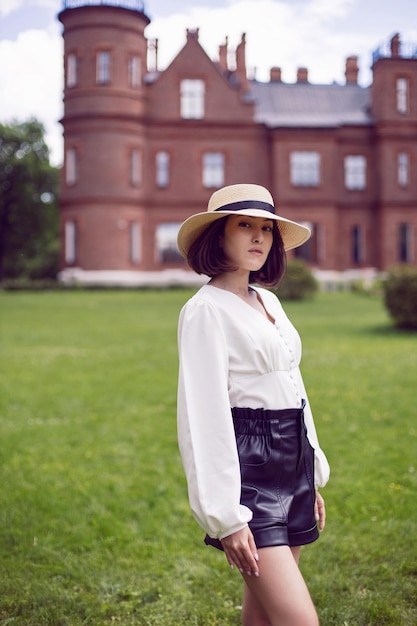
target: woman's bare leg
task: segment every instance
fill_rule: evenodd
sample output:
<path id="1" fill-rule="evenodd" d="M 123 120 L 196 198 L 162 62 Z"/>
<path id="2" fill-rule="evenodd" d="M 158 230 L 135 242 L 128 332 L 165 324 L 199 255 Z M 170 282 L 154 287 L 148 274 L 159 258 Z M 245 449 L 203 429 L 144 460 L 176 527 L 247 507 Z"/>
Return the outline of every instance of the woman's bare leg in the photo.
<path id="1" fill-rule="evenodd" d="M 319 622 L 316 611 L 304 580 L 298 567 L 300 548 L 290 548 L 286 546 L 278 546 L 259 549 L 259 577 L 249 576 L 244 573 L 245 584 L 242 615 L 242 626 L 318 626 Z"/>
<path id="2" fill-rule="evenodd" d="M 252 593 L 245 581 L 244 585 L 242 609 L 242 626 L 270 626 L 270 623 L 256 597 Z"/>

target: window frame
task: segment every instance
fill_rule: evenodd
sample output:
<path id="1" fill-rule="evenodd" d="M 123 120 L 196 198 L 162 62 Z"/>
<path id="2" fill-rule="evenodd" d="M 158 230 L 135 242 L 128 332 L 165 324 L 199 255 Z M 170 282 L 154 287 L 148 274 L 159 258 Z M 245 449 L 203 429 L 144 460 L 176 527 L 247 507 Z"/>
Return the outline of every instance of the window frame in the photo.
<path id="1" fill-rule="evenodd" d="M 128 83 L 130 88 L 134 89 L 138 89 L 141 85 L 142 80 L 142 76 L 141 59 L 139 55 L 133 54 L 128 58 Z"/>
<path id="2" fill-rule="evenodd" d="M 362 224 L 353 224 L 351 227 L 351 259 L 354 265 L 358 266 L 363 264 L 365 259 L 365 243 L 364 230 Z"/>
<path id="3" fill-rule="evenodd" d="M 181 226 L 181 222 L 162 222 L 157 224 L 155 232 L 155 260 L 157 264 L 166 265 L 180 263 L 185 263 L 177 247 L 177 238 L 178 232 Z M 167 233 L 165 236 L 161 235 L 161 229 L 167 228 Z M 164 243 L 164 239 L 166 239 L 166 246 Z M 167 254 L 169 258 L 165 258 Z"/>
<path id="4" fill-rule="evenodd" d="M 102 50 L 98 50 L 96 54 L 96 85 L 109 85 L 111 81 L 111 52 L 107 48 Z"/>
<path id="5" fill-rule="evenodd" d="M 397 180 L 399 187 L 404 188 L 409 186 L 410 180 L 410 157 L 408 152 L 402 151 L 397 154 Z"/>
<path id="6" fill-rule="evenodd" d="M 131 264 L 137 266 L 141 264 L 142 258 L 142 226 L 140 222 L 136 221 L 131 221 L 129 227 L 129 255 Z"/>
<path id="7" fill-rule="evenodd" d="M 180 83 L 180 114 L 182 119 L 204 119 L 205 115 L 205 80 L 198 78 L 183 78 Z"/>
<path id="8" fill-rule="evenodd" d="M 76 87 L 78 83 L 78 58 L 76 52 L 70 52 L 67 57 L 67 64 L 66 83 L 66 87 L 70 89 Z"/>
<path id="9" fill-rule="evenodd" d="M 413 227 L 411 223 L 407 222 L 399 222 L 398 225 L 398 261 L 401 263 L 412 263 L 414 259 L 413 238 Z"/>
<path id="10" fill-rule="evenodd" d="M 155 181 L 157 188 L 164 189 L 168 187 L 170 183 L 171 157 L 169 152 L 165 150 L 159 150 L 155 155 Z"/>
<path id="11" fill-rule="evenodd" d="M 344 157 L 344 184 L 346 189 L 350 191 L 364 191 L 367 187 L 367 160 L 365 155 L 355 154 L 349 154 Z"/>
<path id="12" fill-rule="evenodd" d="M 290 165 L 290 181 L 292 186 L 297 187 L 319 187 L 321 180 L 321 154 L 316 150 L 292 150 L 289 155 Z"/>
<path id="13" fill-rule="evenodd" d="M 202 183 L 203 187 L 208 189 L 213 188 L 218 188 L 223 186 L 225 182 L 225 154 L 221 152 L 208 151 L 203 153 L 202 158 Z"/>
<path id="14" fill-rule="evenodd" d="M 77 257 L 78 230 L 77 226 L 77 222 L 74 220 L 66 220 L 64 228 L 64 257 L 66 265 L 74 265 L 76 261 Z"/>
<path id="15" fill-rule="evenodd" d="M 402 115 L 409 113 L 409 93 L 410 91 L 409 86 L 409 81 L 408 77 L 402 76 L 396 79 L 396 111 Z"/>
<path id="16" fill-rule="evenodd" d="M 71 187 L 75 185 L 78 181 L 78 155 L 77 148 L 73 147 L 66 148 L 65 163 L 65 181 L 67 186 Z"/>
<path id="17" fill-rule="evenodd" d="M 132 148 L 130 152 L 130 183 L 132 187 L 140 187 L 142 183 L 142 151 L 138 148 Z"/>

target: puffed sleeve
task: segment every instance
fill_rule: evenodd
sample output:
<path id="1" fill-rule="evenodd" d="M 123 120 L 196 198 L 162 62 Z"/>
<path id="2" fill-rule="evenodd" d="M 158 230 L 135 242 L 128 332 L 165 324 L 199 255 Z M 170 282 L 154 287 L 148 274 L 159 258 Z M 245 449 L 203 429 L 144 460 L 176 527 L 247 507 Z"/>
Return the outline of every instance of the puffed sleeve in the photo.
<path id="1" fill-rule="evenodd" d="M 177 416 L 179 448 L 187 480 L 189 500 L 194 517 L 206 533 L 213 538 L 222 538 L 245 527 L 252 517 L 252 512 L 240 503 L 241 488 L 239 462 L 228 393 L 228 356 L 227 345 L 218 314 L 214 307 L 203 299 L 194 297 L 183 308 L 180 315 L 178 332 L 179 370 Z"/>

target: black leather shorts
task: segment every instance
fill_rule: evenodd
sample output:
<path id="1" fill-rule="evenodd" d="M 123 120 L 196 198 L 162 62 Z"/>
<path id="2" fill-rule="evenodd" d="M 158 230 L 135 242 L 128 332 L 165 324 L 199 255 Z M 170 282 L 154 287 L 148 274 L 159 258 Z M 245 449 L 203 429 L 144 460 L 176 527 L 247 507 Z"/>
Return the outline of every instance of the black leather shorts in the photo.
<path id="1" fill-rule="evenodd" d="M 315 541 L 319 535 L 314 514 L 315 493 L 314 482 L 314 451 L 307 438 L 303 409 L 270 410 L 242 408 L 233 408 L 232 411 L 241 471 L 241 502 L 253 512 L 253 518 L 249 524 L 258 548 L 279 545 L 299 546 Z M 204 543 L 222 549 L 221 541 L 206 536 Z"/>

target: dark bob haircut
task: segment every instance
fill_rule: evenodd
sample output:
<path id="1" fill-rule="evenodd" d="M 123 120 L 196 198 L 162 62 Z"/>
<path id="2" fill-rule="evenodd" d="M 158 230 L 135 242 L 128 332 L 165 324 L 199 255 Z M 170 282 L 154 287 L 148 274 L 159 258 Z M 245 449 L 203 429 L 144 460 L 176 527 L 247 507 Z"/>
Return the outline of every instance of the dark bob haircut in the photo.
<path id="1" fill-rule="evenodd" d="M 229 216 L 225 216 L 211 223 L 196 239 L 189 248 L 187 259 L 189 266 L 198 274 L 203 274 L 213 278 L 227 272 L 236 270 L 226 257 L 220 244 L 221 239 Z M 281 280 L 286 270 L 286 256 L 282 239 L 278 227 L 274 225 L 272 246 L 266 261 L 260 270 L 250 273 L 249 282 L 258 284 L 265 287 L 275 287 Z"/>

